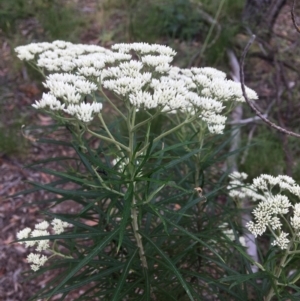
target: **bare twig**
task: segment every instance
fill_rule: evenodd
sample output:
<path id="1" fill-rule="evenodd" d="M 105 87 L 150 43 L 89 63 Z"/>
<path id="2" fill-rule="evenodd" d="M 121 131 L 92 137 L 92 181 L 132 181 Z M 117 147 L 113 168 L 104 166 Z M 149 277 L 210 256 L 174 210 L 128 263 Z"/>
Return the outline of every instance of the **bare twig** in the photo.
<path id="1" fill-rule="evenodd" d="M 300 34 L 300 27 L 297 25 L 295 17 L 295 2 L 297 1 L 293 0 L 292 9 L 291 8 L 291 13 L 293 24 L 294 26 L 298 33 L 299 32 Z"/>
<path id="2" fill-rule="evenodd" d="M 245 48 L 242 54 L 241 61 L 240 75 L 241 81 L 241 86 L 243 95 L 247 103 L 255 113 L 258 116 L 267 124 L 271 127 L 281 132 L 294 137 L 300 138 L 300 134 L 290 131 L 275 124 L 265 117 L 263 115 L 249 99 L 246 93 L 244 78 L 244 63 L 246 55 L 255 38 L 255 35 L 253 35 L 248 43 Z"/>
<path id="3" fill-rule="evenodd" d="M 233 125 L 237 125 L 246 124 L 253 123 L 260 120 L 260 117 L 256 116 L 252 117 L 246 119 L 242 119 L 238 121 L 231 121 L 226 124 Z M 264 117 L 267 117 L 267 114 L 263 114 Z"/>

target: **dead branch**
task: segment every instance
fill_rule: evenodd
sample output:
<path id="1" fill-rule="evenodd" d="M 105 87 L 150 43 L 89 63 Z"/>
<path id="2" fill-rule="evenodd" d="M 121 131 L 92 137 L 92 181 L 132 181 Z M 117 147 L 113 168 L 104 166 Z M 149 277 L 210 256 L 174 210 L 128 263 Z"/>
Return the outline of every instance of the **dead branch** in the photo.
<path id="1" fill-rule="evenodd" d="M 297 31 L 298 32 L 300 33 L 300 27 L 297 25 L 295 17 L 295 4 L 296 0 L 293 0 L 292 9 L 291 8 L 291 13 L 293 24 L 295 28 Z"/>
<path id="2" fill-rule="evenodd" d="M 244 66 L 245 58 L 247 54 L 250 47 L 254 41 L 255 39 L 255 35 L 253 35 L 246 46 L 242 54 L 241 61 L 240 66 L 241 64 L 240 72 L 241 86 L 243 95 L 247 103 L 255 113 L 258 116 L 267 124 L 271 127 L 281 132 L 294 137 L 300 138 L 300 134 L 293 132 L 279 126 L 272 122 L 263 115 L 249 99 L 246 93 L 244 75 Z"/>

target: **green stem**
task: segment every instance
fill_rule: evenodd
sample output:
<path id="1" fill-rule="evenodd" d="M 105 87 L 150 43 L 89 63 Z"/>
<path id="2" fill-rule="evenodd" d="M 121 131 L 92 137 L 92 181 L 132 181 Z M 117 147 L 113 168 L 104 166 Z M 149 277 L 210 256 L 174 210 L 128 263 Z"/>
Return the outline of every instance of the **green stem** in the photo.
<path id="1" fill-rule="evenodd" d="M 110 104 L 119 115 L 120 115 L 126 122 L 127 118 L 117 107 L 110 99 L 108 96 L 107 98 L 107 96 L 103 90 L 101 86 L 100 91 L 104 97 Z"/>
<path id="2" fill-rule="evenodd" d="M 154 139 L 153 142 L 156 142 L 160 140 L 164 137 L 172 133 L 173 132 L 177 131 L 179 129 L 183 126 L 193 121 L 197 118 L 198 118 L 195 114 L 194 116 L 188 119 L 187 119 L 180 124 L 169 130 L 163 133 Z"/>
<path id="3" fill-rule="evenodd" d="M 132 129 L 132 131 L 135 131 L 140 127 L 145 124 L 146 124 L 151 121 L 158 116 L 161 112 L 160 110 L 159 110 L 154 113 L 156 114 L 149 116 L 151 117 L 147 119 L 134 126 Z"/>
<path id="4" fill-rule="evenodd" d="M 288 227 L 290 231 L 290 233 L 293 233 L 294 232 L 290 224 L 283 214 L 280 214 L 280 215 L 285 222 Z"/>
<path id="5" fill-rule="evenodd" d="M 103 140 L 111 143 L 116 145 L 117 146 L 121 147 L 123 149 L 128 152 L 130 151 L 130 149 L 121 143 L 117 141 L 116 140 L 99 134 L 94 132 L 91 130 L 87 128 L 87 132 L 88 132 L 94 136 L 99 138 Z"/>
<path id="6" fill-rule="evenodd" d="M 206 49 L 208 44 L 208 42 L 215 26 L 217 23 L 217 21 L 221 12 L 223 5 L 225 1 L 226 0 L 223 0 L 221 1 L 215 16 L 215 21 L 211 26 L 204 42 L 202 47 L 200 48 L 202 49 L 200 55 L 201 58 Z"/>
<path id="7" fill-rule="evenodd" d="M 193 121 L 199 117 L 195 114 L 190 118 L 188 118 L 180 124 L 169 130 L 163 133 L 154 139 L 153 142 L 154 143 L 160 140 L 164 137 L 176 131 L 182 127 L 183 126 Z M 141 150 L 137 152 L 137 156 L 141 154 L 149 147 L 149 143 L 147 143 Z"/>
<path id="8" fill-rule="evenodd" d="M 55 256 L 59 256 L 63 258 L 70 259 L 75 259 L 71 256 L 65 255 L 54 250 L 51 250 L 52 254 L 53 253 L 51 256 L 50 255 L 48 259 L 49 259 Z"/>
<path id="9" fill-rule="evenodd" d="M 113 135 L 112 135 L 105 122 L 103 118 L 101 113 L 99 113 L 98 116 L 106 132 L 110 138 L 116 142 L 117 142 Z M 119 151 L 121 151 L 121 146 L 119 144 L 115 144 Z"/>
<path id="10" fill-rule="evenodd" d="M 129 112 L 129 117 L 127 120 L 127 125 L 129 137 L 129 151 L 128 155 L 129 161 L 129 167 L 128 165 L 130 175 L 130 179 L 132 183 L 133 187 L 133 195 L 131 207 L 132 226 L 133 232 L 139 251 L 139 255 L 143 269 L 148 269 L 148 265 L 145 253 L 141 235 L 139 233 L 139 211 L 137 207 L 137 204 L 135 196 L 136 187 L 136 183 L 134 179 L 135 173 L 135 158 L 138 154 L 134 154 L 134 141 L 135 133 L 134 129 L 136 113 L 136 108 L 133 106 Z"/>
<path id="11" fill-rule="evenodd" d="M 195 173 L 196 171 L 195 178 L 195 187 L 198 187 L 199 185 L 199 181 L 200 167 L 200 163 L 201 151 L 203 147 L 203 139 L 202 134 L 202 130 L 200 127 L 200 130 L 198 134 L 199 141 L 200 143 L 199 147 L 199 151 L 196 155 L 196 164 L 195 169 L 196 167 Z"/>
<path id="12" fill-rule="evenodd" d="M 106 185 L 104 181 L 100 175 L 97 171 L 97 167 L 92 167 L 96 175 L 101 183 L 103 187 L 103 188 L 107 190 L 123 197 L 124 197 L 124 194 L 111 188 Z"/>
<path id="13" fill-rule="evenodd" d="M 45 78 L 46 78 L 46 77 L 45 73 L 40 69 L 42 68 L 37 67 L 37 66 L 36 62 L 34 65 L 32 62 L 28 62 L 29 65 L 38 72 Z"/>
<path id="14" fill-rule="evenodd" d="M 283 269 L 286 265 L 287 260 L 289 255 L 291 251 L 290 250 L 293 245 L 294 245 L 294 240 L 295 236 L 294 234 L 289 244 L 287 249 L 286 249 L 284 254 L 280 261 L 279 265 L 274 268 L 273 274 L 276 279 L 274 285 L 272 286 L 271 287 L 267 295 L 264 300 L 265 301 L 271 301 L 271 300 L 274 295 L 275 291 L 274 287 L 278 286 L 279 282 L 278 280 L 283 270 Z"/>
<path id="15" fill-rule="evenodd" d="M 289 254 L 300 254 L 300 250 L 296 250 L 298 251 L 289 251 Z"/>

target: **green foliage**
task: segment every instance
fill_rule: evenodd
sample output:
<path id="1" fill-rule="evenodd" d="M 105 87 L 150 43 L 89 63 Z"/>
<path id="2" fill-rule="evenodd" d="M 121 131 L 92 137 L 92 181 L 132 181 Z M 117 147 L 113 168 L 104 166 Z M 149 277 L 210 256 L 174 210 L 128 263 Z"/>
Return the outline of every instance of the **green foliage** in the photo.
<path id="1" fill-rule="evenodd" d="M 181 0 L 172 0 L 170 1 L 142 1 L 138 2 L 133 12 L 132 25 L 132 34 L 134 39 L 141 41 L 148 41 L 152 42 L 156 40 L 160 37 L 166 37 L 174 39 L 186 40 L 190 40 L 203 30 L 205 26 L 200 17 L 195 9 L 195 5 L 189 1 Z"/>
<path id="2" fill-rule="evenodd" d="M 268 128 L 260 127 L 250 143 L 249 150 L 247 153 L 246 160 L 242 166 L 243 170 L 247 171 L 251 178 L 257 177 L 261 174 L 272 174 L 276 175 L 285 173 L 284 151 L 280 140 L 277 134 L 273 132 Z M 246 136 L 243 145 L 247 143 Z"/>
<path id="3" fill-rule="evenodd" d="M 196 50 L 198 54 L 191 54 L 196 57 L 193 63 L 214 65 L 223 61 L 226 54 L 226 49 L 231 46 L 234 36 L 238 33 L 241 26 L 241 15 L 244 4 L 244 0 L 237 1 L 233 0 L 214 1 L 202 0 L 195 1 L 187 0 L 146 1 L 145 1 L 125 1 L 123 8 L 126 14 L 127 26 L 121 28 L 127 32 L 121 36 L 124 42 L 124 35 L 130 41 L 156 42 L 159 40 L 167 40 L 171 41 L 178 40 L 187 42 L 196 41 L 199 45 Z M 115 9 L 116 2 L 119 3 L 118 8 L 123 5 L 120 1 L 116 1 L 110 6 Z"/>
<path id="4" fill-rule="evenodd" d="M 0 27 L 4 32 L 8 33 L 12 31 L 14 32 L 15 30 L 16 22 L 21 19 L 22 19 L 31 15 L 31 6 L 26 4 L 23 0 L 10 1 L 8 0 L 2 0 L 0 3 Z"/>
<path id="5" fill-rule="evenodd" d="M 21 124 L 13 124 L 8 127 L 0 125 L 0 155 L 17 155 L 24 154 L 27 148 L 27 144 L 25 139 L 21 135 Z"/>
<path id="6" fill-rule="evenodd" d="M 29 1 L 19 0 L 14 1 L 6 0 L 2 0 L 0 3 L 0 28 L 8 35 L 12 35 L 18 33 L 20 22 L 25 22 L 33 18 L 38 22 L 37 27 L 32 29 L 37 31 L 34 34 L 36 38 L 42 37 L 50 40 L 61 39 L 67 39 L 71 41 L 75 41 L 78 40 L 78 36 L 84 24 L 84 20 L 79 15 L 73 3 L 65 1 L 62 6 L 62 2 L 58 0 L 33 0 Z"/>
<path id="7" fill-rule="evenodd" d="M 80 213 L 72 214 L 60 214 L 46 213 L 52 217 L 56 217 L 73 225 L 71 232 L 42 238 L 56 239 L 58 248 L 62 248 L 66 254 L 74 259 L 57 259 L 50 265 L 37 272 L 33 277 L 37 277 L 49 270 L 63 269 L 64 270 L 42 289 L 38 293 L 33 299 L 48 298 L 57 294 L 62 294 L 62 301 L 71 291 L 79 289 L 84 292 L 79 300 L 153 300 L 154 296 L 159 300 L 203 300 L 203 296 L 217 294 L 222 301 L 231 298 L 238 300 L 247 300 L 247 292 L 243 283 L 247 280 L 249 286 L 256 286 L 255 281 L 261 274 L 241 278 L 240 273 L 246 273 L 242 263 L 245 259 L 232 249 L 236 244 L 231 242 L 222 233 L 218 227 L 227 216 L 235 216 L 234 209 L 230 203 L 223 209 L 214 201 L 224 184 L 209 172 L 211 166 L 226 158 L 226 145 L 231 141 L 227 140 L 211 153 L 211 149 L 220 142 L 220 137 L 206 142 L 201 150 L 197 149 L 187 153 L 187 147 L 192 149 L 196 141 L 174 143 L 175 136 L 165 140 L 163 149 L 161 143 L 153 144 L 147 153 L 139 157 L 143 177 L 136 175 L 136 190 L 129 189 L 123 193 L 122 188 L 129 181 L 124 171 L 111 163 L 112 159 L 106 146 L 101 144 L 96 148 L 91 148 L 92 140 L 86 139 L 83 148 L 78 148 L 75 144 L 41 139 L 39 143 L 52 143 L 65 145 L 75 150 L 77 157 L 67 157 L 53 158 L 27 167 L 36 168 L 57 178 L 54 182 L 46 184 L 32 183 L 36 190 L 44 190 L 55 193 L 57 197 L 51 200 L 49 205 L 54 206 L 71 199 L 81 207 Z M 139 252 L 135 242 L 135 235 L 127 211 L 135 207 L 130 206 L 132 196 L 137 199 L 136 207 L 140 213 L 140 232 L 149 269 L 141 269 Z M 201 172 L 209 178 L 202 187 L 209 191 L 202 197 L 193 190 L 194 166 L 194 156 L 201 153 L 202 158 L 201 163 Z M 58 160 L 63 170 L 59 172 L 47 168 L 47 164 Z M 215 279 L 213 273 L 223 277 L 221 280 Z M 216 182 L 209 188 L 214 178 Z M 213 215 L 213 211 L 222 213 Z M 234 251 L 236 256 L 231 256 Z"/>
<path id="8" fill-rule="evenodd" d="M 78 36 L 84 27 L 85 22 L 79 14 L 78 9 L 75 8 L 74 4 L 70 4 L 66 3 L 63 6 L 60 0 L 44 0 L 38 4 L 36 9 L 37 13 L 36 12 L 37 17 L 41 24 L 47 36 L 52 40 L 59 39 L 71 41 L 78 41 Z"/>
<path id="9" fill-rule="evenodd" d="M 25 153 L 27 149 L 28 144 L 26 139 L 22 135 L 21 128 L 23 124 L 27 118 L 27 116 L 20 116 L 20 111 L 16 112 L 15 108 L 13 108 L 9 111 L 4 111 L 4 107 L 7 108 L 8 104 L 11 100 L 7 95 L 7 91 L 3 88 L 4 89 L 0 89 L 0 93 L 1 97 L 0 102 L 0 155 L 21 155 Z"/>

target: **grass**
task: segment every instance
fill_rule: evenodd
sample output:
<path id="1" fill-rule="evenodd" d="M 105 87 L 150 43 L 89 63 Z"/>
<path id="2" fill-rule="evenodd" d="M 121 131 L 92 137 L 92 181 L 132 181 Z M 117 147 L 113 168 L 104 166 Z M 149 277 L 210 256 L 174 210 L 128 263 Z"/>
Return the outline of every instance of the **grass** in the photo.
<path id="1" fill-rule="evenodd" d="M 84 29 L 86 22 L 83 18 L 75 5 L 75 1 L 63 1 L 55 0 L 35 0 L 31 1 L 17 0 L 13 1 L 7 0 L 1 0 L 0 7 L 0 27 L 3 33 L 11 38 L 18 34 L 20 30 L 29 32 L 32 28 L 34 32 L 31 37 L 33 40 L 40 39 L 46 40 L 65 39 L 72 41 L 77 41 L 81 31 Z M 27 20 L 26 28 L 22 28 L 22 22 L 26 22 Z"/>
<path id="2" fill-rule="evenodd" d="M 269 128 L 261 124 L 256 132 L 256 133 L 251 142 L 250 149 L 248 150 L 248 154 L 244 163 L 241 167 L 251 178 L 257 177 L 261 174 L 270 174 L 272 175 L 285 174 L 285 169 L 284 152 L 281 141 L 276 133 Z M 247 138 L 245 137 L 243 144 L 245 145 Z"/>

